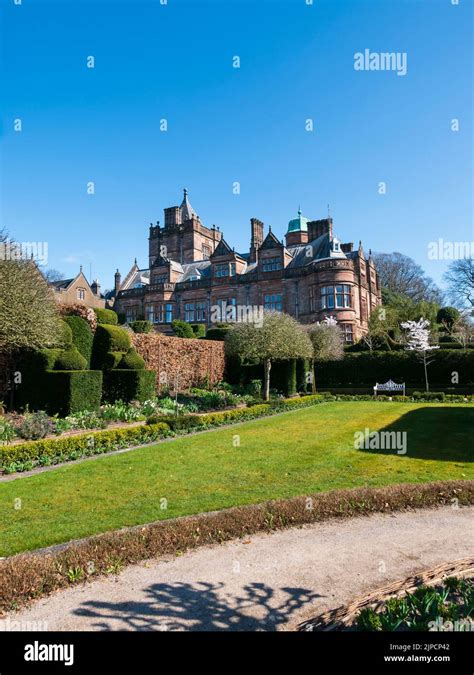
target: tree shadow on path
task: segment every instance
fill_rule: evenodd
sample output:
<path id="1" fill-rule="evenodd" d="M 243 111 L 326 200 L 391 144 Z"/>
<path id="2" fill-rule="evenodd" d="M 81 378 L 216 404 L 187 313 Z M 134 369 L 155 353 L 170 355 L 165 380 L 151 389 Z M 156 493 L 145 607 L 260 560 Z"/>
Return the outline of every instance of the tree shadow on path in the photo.
<path id="1" fill-rule="evenodd" d="M 180 630 L 207 631 L 273 631 L 279 625 L 287 623 L 293 613 L 321 596 L 308 590 L 300 588 L 284 587 L 278 591 L 280 597 L 275 599 L 275 590 L 263 583 L 248 583 L 237 597 L 225 593 L 225 583 L 198 582 L 194 584 L 182 583 L 169 584 L 165 583 L 155 584 L 145 589 L 146 599 L 138 601 L 112 602 L 90 601 L 84 603 L 73 612 L 78 616 L 97 620 L 90 624 L 97 630 L 175 631 Z"/>

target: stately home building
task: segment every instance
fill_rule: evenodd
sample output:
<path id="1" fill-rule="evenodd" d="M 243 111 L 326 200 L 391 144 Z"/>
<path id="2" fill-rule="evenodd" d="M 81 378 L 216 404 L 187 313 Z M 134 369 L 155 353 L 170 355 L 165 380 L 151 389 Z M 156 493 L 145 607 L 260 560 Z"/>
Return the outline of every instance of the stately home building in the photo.
<path id="1" fill-rule="evenodd" d="M 335 317 L 342 328 L 347 342 L 354 342 L 366 331 L 370 314 L 381 301 L 379 278 L 371 256 L 366 257 L 361 242 L 355 250 L 352 243 L 344 243 L 334 234 L 332 218 L 309 220 L 300 213 L 289 222 L 284 244 L 269 228 L 266 234 L 263 222 L 253 217 L 250 221 L 250 244 L 248 253 L 237 253 L 227 242 L 218 227 L 206 227 L 192 207 L 185 189 L 182 204 L 164 209 L 164 226 L 151 224 L 149 231 L 149 260 L 147 269 L 141 269 L 136 262 L 123 280 L 118 270 L 115 275 L 115 288 L 108 300 L 114 303 L 114 309 L 126 315 L 127 321 L 143 318 L 150 320 L 162 332 L 171 333 L 171 320 L 178 319 L 210 326 L 217 320 L 224 321 L 243 317 L 247 308 L 262 308 L 286 312 L 304 323 L 320 321 L 329 316 Z"/>

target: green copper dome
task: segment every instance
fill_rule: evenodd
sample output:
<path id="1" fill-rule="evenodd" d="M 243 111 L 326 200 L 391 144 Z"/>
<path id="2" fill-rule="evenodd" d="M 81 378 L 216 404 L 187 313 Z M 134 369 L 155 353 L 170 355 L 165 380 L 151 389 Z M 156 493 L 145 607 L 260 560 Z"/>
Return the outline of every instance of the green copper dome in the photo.
<path id="1" fill-rule="evenodd" d="M 289 221 L 287 233 L 303 231 L 301 232 L 307 232 L 307 224 L 309 219 L 303 216 L 302 215 L 301 208 L 299 208 L 298 213 L 298 217 Z"/>

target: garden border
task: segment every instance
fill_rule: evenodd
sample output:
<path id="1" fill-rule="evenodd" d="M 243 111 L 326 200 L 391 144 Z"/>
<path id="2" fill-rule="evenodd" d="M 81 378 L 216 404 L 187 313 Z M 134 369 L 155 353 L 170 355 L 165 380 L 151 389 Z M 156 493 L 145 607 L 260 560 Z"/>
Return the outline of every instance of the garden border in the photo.
<path id="1" fill-rule="evenodd" d="M 15 555 L 0 561 L 0 614 L 14 610 L 35 599 L 46 596 L 57 590 L 104 575 L 118 573 L 124 566 L 167 555 L 178 554 L 201 546 L 225 542 L 260 532 L 269 532 L 331 519 L 338 519 L 382 513 L 450 505 L 455 508 L 474 504 L 474 480 L 468 480 L 394 485 L 381 488 L 362 488 L 324 492 L 284 500 L 272 501 L 160 521 L 109 532 L 35 551 Z"/>
<path id="2" fill-rule="evenodd" d="M 194 433 L 265 417 L 277 415 L 295 410 L 326 403 L 341 401 L 370 401 L 374 403 L 393 402 L 436 404 L 472 404 L 472 397 L 463 401 L 453 400 L 412 400 L 407 397 L 379 397 L 375 401 L 373 396 L 362 396 L 358 397 L 344 396 L 335 397 L 322 394 L 315 394 L 267 403 L 262 403 L 246 408 L 241 407 L 221 411 L 175 417 L 169 416 L 157 416 L 156 423 L 97 431 L 91 430 L 79 435 L 32 441 L 28 441 L 24 443 L 0 446 L 0 476 L 28 472 L 36 468 L 63 465 L 80 459 L 107 454 L 126 449 L 131 450 L 158 443 L 171 436 Z"/>

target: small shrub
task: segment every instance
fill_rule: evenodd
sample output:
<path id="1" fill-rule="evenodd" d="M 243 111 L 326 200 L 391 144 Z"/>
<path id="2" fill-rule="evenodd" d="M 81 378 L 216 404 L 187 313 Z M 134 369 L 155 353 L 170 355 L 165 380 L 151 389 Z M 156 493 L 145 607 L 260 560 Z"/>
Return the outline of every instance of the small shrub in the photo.
<path id="1" fill-rule="evenodd" d="M 129 324 L 134 333 L 149 333 L 153 330 L 153 325 L 150 321 L 146 320 L 136 320 Z"/>
<path id="2" fill-rule="evenodd" d="M 412 397 L 415 401 L 419 400 L 424 401 L 444 401 L 446 396 L 444 392 L 424 392 L 416 391 L 412 393 Z"/>
<path id="3" fill-rule="evenodd" d="M 190 324 L 184 321 L 176 319 L 172 321 L 172 328 L 176 336 L 182 338 L 194 338 L 195 336 L 194 332 Z"/>
<path id="4" fill-rule="evenodd" d="M 230 328 L 229 325 L 225 327 L 218 327 L 210 328 L 207 330 L 205 338 L 209 340 L 216 340 L 223 341 L 228 333 Z"/>
<path id="5" fill-rule="evenodd" d="M 17 435 L 13 424 L 5 417 L 2 415 L 0 418 L 0 445 L 8 444 L 13 438 Z"/>
<path id="6" fill-rule="evenodd" d="M 196 338 L 204 338 L 206 334 L 206 328 L 205 324 L 191 324 L 191 327 Z"/>
<path id="7" fill-rule="evenodd" d="M 54 432 L 54 424 L 48 415 L 43 411 L 38 411 L 33 413 L 26 413 L 21 421 L 16 428 L 17 435 L 27 440 L 36 440 L 41 439 Z"/>

